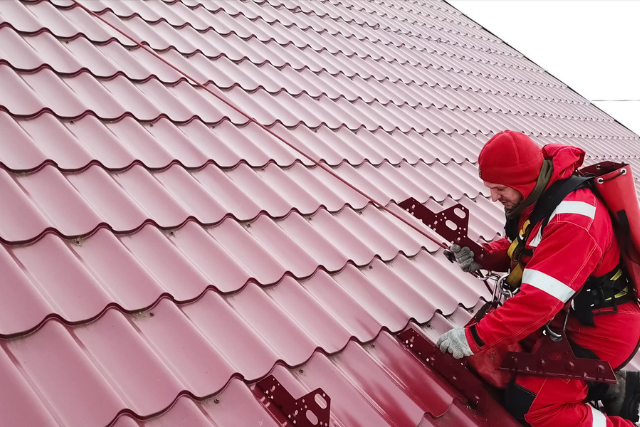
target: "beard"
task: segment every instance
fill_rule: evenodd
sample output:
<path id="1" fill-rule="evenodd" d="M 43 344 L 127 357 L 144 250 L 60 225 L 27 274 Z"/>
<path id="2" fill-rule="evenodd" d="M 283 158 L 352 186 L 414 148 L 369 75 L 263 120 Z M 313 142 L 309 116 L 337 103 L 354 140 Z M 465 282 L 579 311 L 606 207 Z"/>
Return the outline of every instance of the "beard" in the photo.
<path id="1" fill-rule="evenodd" d="M 508 201 L 506 202 L 511 205 L 509 207 L 503 203 L 504 209 L 506 214 L 508 215 L 512 212 L 516 210 L 520 204 L 521 203 L 515 203 Z"/>

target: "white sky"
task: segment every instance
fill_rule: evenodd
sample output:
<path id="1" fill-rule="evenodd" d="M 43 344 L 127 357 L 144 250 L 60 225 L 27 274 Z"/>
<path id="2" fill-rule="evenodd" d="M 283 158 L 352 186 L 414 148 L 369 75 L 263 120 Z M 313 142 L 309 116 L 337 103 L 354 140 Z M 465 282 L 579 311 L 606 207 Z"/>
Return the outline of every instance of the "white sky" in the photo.
<path id="1" fill-rule="evenodd" d="M 640 1 L 602 0 L 585 1 L 581 0 L 447 0 L 450 4 L 507 43 L 590 101 L 598 100 L 629 99 L 640 100 Z M 600 108 L 635 132 L 640 135 L 640 102 L 593 102 Z"/>

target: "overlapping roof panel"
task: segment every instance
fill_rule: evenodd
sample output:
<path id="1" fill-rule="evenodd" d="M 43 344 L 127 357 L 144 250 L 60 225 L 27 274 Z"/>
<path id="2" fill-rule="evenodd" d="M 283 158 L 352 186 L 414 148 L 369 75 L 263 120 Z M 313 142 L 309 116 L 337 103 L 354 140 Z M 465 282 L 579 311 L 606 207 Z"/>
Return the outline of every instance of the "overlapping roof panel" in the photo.
<path id="1" fill-rule="evenodd" d="M 540 143 L 566 143 L 586 148 L 590 160 L 618 158 L 637 164 L 639 138 L 548 73 L 444 2 L 364 1 L 86 1 L 0 1 L 0 157 L 0 267 L 3 296 L 0 303 L 0 415 L 6 425 L 79 426 L 198 426 L 279 425 L 262 403 L 255 382 L 272 373 L 296 398 L 320 386 L 331 398 L 331 426 L 377 426 L 512 425 L 498 402 L 490 402 L 491 417 L 480 416 L 452 386 L 410 354 L 395 335 L 413 324 L 432 340 L 452 325 L 463 325 L 488 293 L 483 284 L 449 265 L 437 244 L 396 217 L 422 228 L 397 203 L 411 196 L 435 211 L 461 203 L 471 211 L 470 238 L 492 240 L 501 228 L 503 213 L 487 199 L 475 166 L 480 148 L 492 134 L 507 128 L 523 131 Z"/>

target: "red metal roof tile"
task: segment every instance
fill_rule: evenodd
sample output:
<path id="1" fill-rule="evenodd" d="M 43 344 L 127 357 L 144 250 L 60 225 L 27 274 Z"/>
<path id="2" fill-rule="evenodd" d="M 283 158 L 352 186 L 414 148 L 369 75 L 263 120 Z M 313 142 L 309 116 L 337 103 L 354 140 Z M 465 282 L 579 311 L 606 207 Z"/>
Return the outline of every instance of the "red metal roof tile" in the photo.
<path id="1" fill-rule="evenodd" d="M 0 226 L 1 235 L 9 241 L 20 241 L 28 239 L 38 234 L 48 226 L 48 221 L 37 209 L 18 185 L 14 178 L 3 169 L 0 173 L 0 186 L 1 196 L 4 201 L 2 212 L 2 222 Z"/>
<path id="2" fill-rule="evenodd" d="M 303 331 L 297 323 L 292 321 L 290 317 L 280 309 L 278 305 L 268 297 L 266 293 L 253 284 L 249 284 L 243 291 L 232 298 L 227 299 L 229 303 L 242 317 L 242 321 L 254 329 L 260 336 L 276 352 L 278 359 L 290 366 L 295 366 L 305 362 L 320 343 L 315 342 L 313 338 Z M 267 374 L 263 371 L 262 375 Z"/>
<path id="3" fill-rule="evenodd" d="M 139 414 L 150 414 L 170 404 L 184 387 L 182 380 L 187 378 L 178 378 L 177 374 L 182 374 L 181 369 L 177 372 L 166 367 L 172 359 L 159 358 L 158 348 L 141 339 L 139 330 L 135 328 L 130 320 L 116 310 L 109 310 L 98 321 L 84 328 L 74 328 L 73 333 L 87 355 L 91 357 L 92 363 L 108 374 L 110 381 L 127 403 L 129 408 Z M 189 369 L 180 364 L 180 368 Z M 173 323 L 172 328 L 179 325 Z M 155 385 L 149 389 L 149 384 Z M 221 367 L 216 363 L 216 368 Z"/>
<path id="4" fill-rule="evenodd" d="M 148 2 L 56 1 L 0 2 L 0 125 L 5 132 L 0 148 L 0 192 L 6 202 L 0 214 L 0 267 L 4 297 L 0 310 L 0 374 L 12 393 L 0 399 L 0 414 L 7 424 L 45 425 L 192 426 L 279 425 L 263 404 L 264 396 L 254 382 L 271 373 L 296 398 L 320 387 L 330 396 L 333 423 L 351 426 L 491 425 L 486 415 L 469 408 L 460 394 L 402 347 L 394 335 L 415 323 L 431 341 L 453 325 L 462 326 L 487 293 L 486 288 L 449 264 L 436 244 L 330 174 L 337 174 L 422 231 L 425 227 L 396 204 L 412 196 L 436 212 L 460 202 L 470 210 L 469 237 L 491 241 L 502 227 L 503 213 L 490 202 L 475 171 L 478 153 L 488 137 L 507 127 L 529 133 L 540 143 L 565 142 L 589 149 L 590 159 L 621 157 L 634 164 L 638 137 L 537 66 L 444 2 L 403 3 L 366 1 Z M 189 75 L 183 75 L 88 12 L 84 7 L 148 46 L 163 59 Z M 510 427 L 514 423 L 494 400 L 487 403 L 492 419 Z M 265 130 L 215 97 L 230 101 L 270 129 Z M 313 160 L 269 134 L 271 130 Z"/>
<path id="5" fill-rule="evenodd" d="M 212 389 L 222 387 L 236 371 L 215 347 L 212 343 L 205 338 L 178 307 L 167 299 L 162 299 L 147 315 L 135 316 L 131 318 L 132 324 L 138 331 L 162 356 L 165 362 L 171 366 L 172 370 L 184 386 L 196 396 L 204 396 L 210 394 Z M 182 360 L 190 360 L 189 364 L 183 364 Z"/>
<path id="6" fill-rule="evenodd" d="M 21 339 L 8 342 L 3 345 L 3 351 L 13 359 L 11 369 L 19 375 L 24 376 L 31 386 L 37 390 L 38 403 L 32 407 L 37 411 L 47 410 L 58 422 L 69 425 L 107 425 L 118 412 L 126 407 L 127 403 L 119 394 L 114 383 L 107 380 L 66 328 L 56 321 L 48 322 L 39 332 L 28 338 L 28 345 Z M 79 408 L 77 402 L 84 402 Z M 40 399 L 44 399 L 47 404 L 43 404 Z M 28 410 L 19 412 L 32 412 Z M 40 409 L 41 404 L 44 408 Z"/>
<path id="7" fill-rule="evenodd" d="M 2 329 L 0 333 L 8 335 L 18 331 L 28 330 L 40 323 L 44 318 L 55 310 L 40 293 L 38 288 L 23 269 L 17 264 L 10 251 L 3 249 L 0 253 L 0 268 L 5 279 L 2 283 L 2 290 L 5 296 L 2 302 L 2 309 L 0 314 Z M 44 286 L 50 285 L 45 281 Z"/>
<path id="8" fill-rule="evenodd" d="M 252 380 L 260 378 L 270 371 L 274 363 L 279 357 L 274 349 L 264 342 L 245 320 L 218 295 L 212 292 L 207 292 L 197 303 L 182 307 L 184 313 L 194 324 L 198 325 L 198 331 L 221 352 L 225 359 L 230 362 L 235 372 L 239 373 L 247 380 Z M 217 391 L 211 387 L 211 392 Z"/>
<path id="9" fill-rule="evenodd" d="M 18 425 L 26 423 L 32 425 L 37 425 L 45 427 L 59 425 L 56 419 L 55 415 L 51 414 L 41 402 L 37 392 L 35 392 L 31 386 L 15 368 L 14 362 L 5 351 L 0 351 L 0 377 L 3 383 L 0 393 L 0 410 L 3 415 L 3 422 L 9 425 Z"/>

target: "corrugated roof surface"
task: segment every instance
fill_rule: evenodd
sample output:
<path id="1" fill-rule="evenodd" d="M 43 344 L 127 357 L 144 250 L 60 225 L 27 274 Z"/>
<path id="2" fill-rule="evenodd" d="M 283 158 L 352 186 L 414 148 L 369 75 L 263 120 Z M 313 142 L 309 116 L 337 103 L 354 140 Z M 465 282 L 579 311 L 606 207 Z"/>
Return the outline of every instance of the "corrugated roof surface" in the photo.
<path id="1" fill-rule="evenodd" d="M 461 394 L 416 359 L 394 337 L 412 323 L 433 339 L 452 325 L 463 325 L 488 291 L 449 264 L 435 244 L 373 203 L 70 0 L 25 2 L 0 1 L 0 239 L 1 298 L 0 303 L 0 417 L 6 426 L 278 426 L 261 402 L 254 382 L 271 373 L 297 398 L 320 386 L 331 398 L 331 426 L 515 426 L 495 401 L 488 420 L 469 407 Z M 475 169 L 479 149 L 491 135 L 506 128 L 524 131 L 541 144 L 556 142 L 579 146 L 589 151 L 590 160 L 619 158 L 638 166 L 638 137 L 563 84 L 444 2 L 358 1 L 91 1 L 81 3 L 295 146 L 395 212 L 400 201 L 412 196 L 436 211 L 460 202 L 471 210 L 470 237 L 492 240 L 503 223 L 500 209 L 488 201 Z"/>

